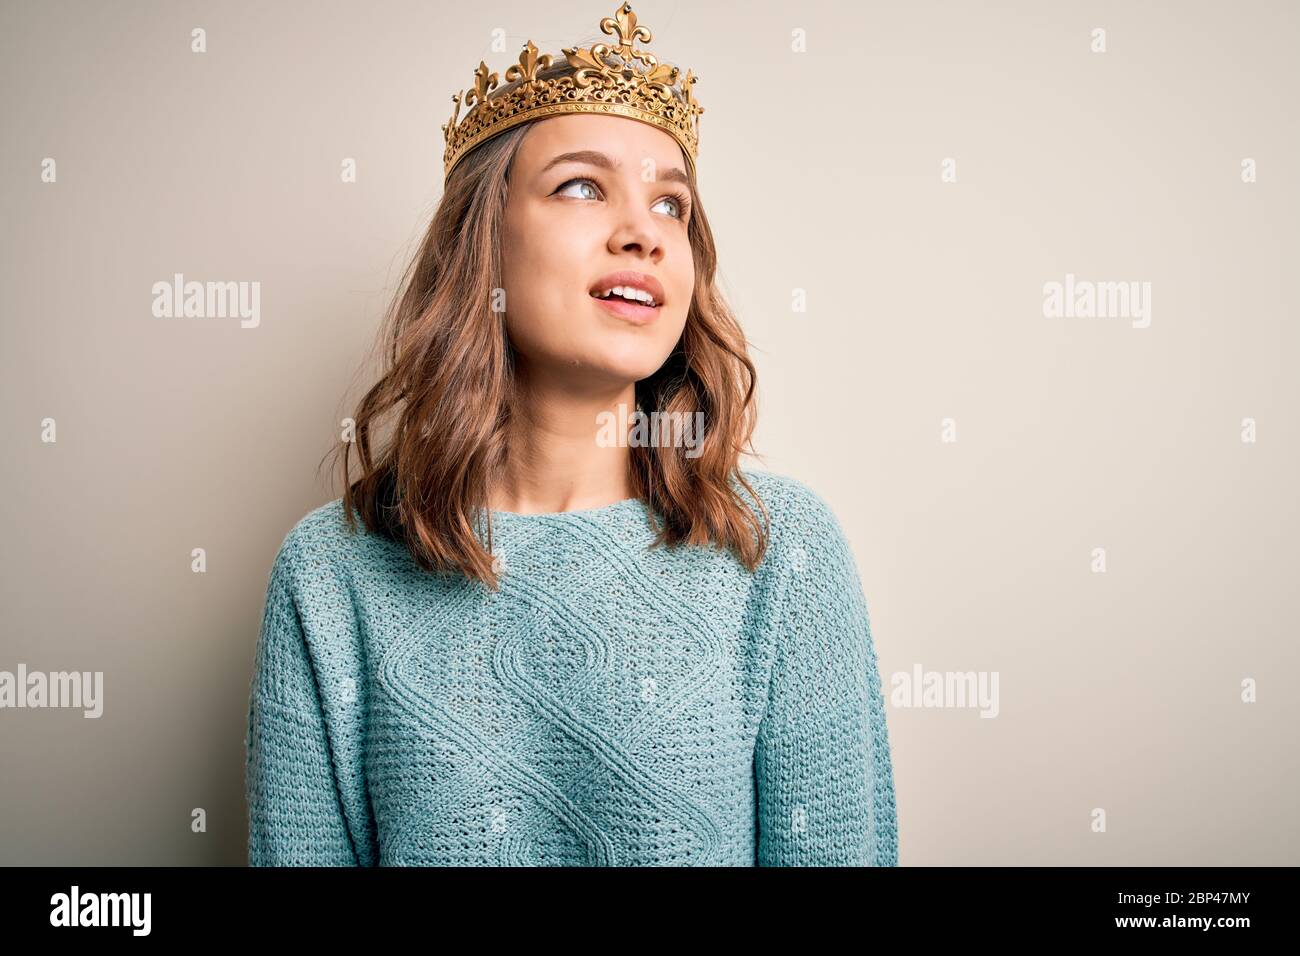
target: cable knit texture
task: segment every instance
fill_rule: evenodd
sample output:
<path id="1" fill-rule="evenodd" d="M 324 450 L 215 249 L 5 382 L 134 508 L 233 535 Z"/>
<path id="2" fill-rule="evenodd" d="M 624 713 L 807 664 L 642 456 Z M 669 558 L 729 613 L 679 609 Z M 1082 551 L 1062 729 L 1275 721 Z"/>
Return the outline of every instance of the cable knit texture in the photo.
<path id="1" fill-rule="evenodd" d="M 535 515 L 492 512 L 493 551 L 504 571 L 499 593 L 459 575 L 423 572 L 401 545 L 365 531 L 348 533 L 340 498 L 307 514 L 286 535 L 272 566 L 250 693 L 246 777 L 250 865 L 897 865 L 898 839 L 891 756 L 875 650 L 859 574 L 845 534 L 824 500 L 797 480 L 764 471 L 744 471 L 771 515 L 772 541 L 761 566 L 750 573 L 727 551 L 706 546 L 648 549 L 655 533 L 642 503 L 634 499 L 589 510 Z"/>

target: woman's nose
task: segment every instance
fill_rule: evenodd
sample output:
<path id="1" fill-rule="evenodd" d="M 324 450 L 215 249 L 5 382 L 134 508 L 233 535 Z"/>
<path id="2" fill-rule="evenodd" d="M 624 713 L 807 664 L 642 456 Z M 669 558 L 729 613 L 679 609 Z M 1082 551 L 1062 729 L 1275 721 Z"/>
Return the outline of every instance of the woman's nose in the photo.
<path id="1" fill-rule="evenodd" d="M 611 251 L 619 253 L 635 250 L 654 259 L 660 258 L 663 253 L 662 242 L 659 230 L 648 210 L 625 207 L 617 214 L 621 217 L 610 238 Z"/>

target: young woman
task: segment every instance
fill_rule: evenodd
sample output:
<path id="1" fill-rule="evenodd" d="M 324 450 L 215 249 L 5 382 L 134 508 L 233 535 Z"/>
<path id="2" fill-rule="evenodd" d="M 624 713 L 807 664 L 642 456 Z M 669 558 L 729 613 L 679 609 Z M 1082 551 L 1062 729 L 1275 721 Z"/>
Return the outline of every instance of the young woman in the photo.
<path id="1" fill-rule="evenodd" d="M 360 475 L 350 473 L 351 440 L 340 444 L 344 496 L 305 515 L 286 536 L 272 567 L 250 698 L 247 779 L 251 865 L 897 865 L 897 828 L 889 741 L 867 607 L 850 547 L 827 503 L 798 480 L 738 465 L 753 432 L 754 371 L 742 331 L 715 288 L 716 251 L 694 178 L 699 109 L 686 79 L 634 45 L 651 37 L 625 3 L 601 27 L 621 42 L 571 50 L 557 64 L 528 44 L 504 87 L 481 64 L 464 122 L 447 124 L 446 191 L 386 323 L 387 368 L 354 415 Z"/>

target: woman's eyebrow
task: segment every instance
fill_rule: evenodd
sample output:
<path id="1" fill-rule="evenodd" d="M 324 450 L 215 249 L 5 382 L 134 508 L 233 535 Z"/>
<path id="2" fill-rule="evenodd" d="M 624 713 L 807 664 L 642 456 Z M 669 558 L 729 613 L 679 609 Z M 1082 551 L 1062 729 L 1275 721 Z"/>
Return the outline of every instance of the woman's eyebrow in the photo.
<path id="1" fill-rule="evenodd" d="M 595 150 L 580 150 L 558 154 L 552 158 L 543 168 L 540 172 L 545 173 L 553 167 L 566 162 L 584 163 L 611 170 L 618 168 L 619 164 L 603 153 Z"/>
<path id="2" fill-rule="evenodd" d="M 544 174 L 553 167 L 567 162 L 584 163 L 611 170 L 619 168 L 621 164 L 603 153 L 595 150 L 578 150 L 559 154 L 552 158 L 542 169 L 539 174 Z M 678 167 L 671 167 L 661 172 L 656 181 L 674 181 L 689 186 L 690 182 L 686 173 Z"/>

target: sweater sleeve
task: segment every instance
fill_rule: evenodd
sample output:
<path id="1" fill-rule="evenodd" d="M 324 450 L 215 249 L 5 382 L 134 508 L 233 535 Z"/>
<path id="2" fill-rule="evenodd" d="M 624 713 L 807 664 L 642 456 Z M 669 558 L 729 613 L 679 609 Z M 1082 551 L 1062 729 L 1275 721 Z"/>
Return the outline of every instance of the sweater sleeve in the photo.
<path id="1" fill-rule="evenodd" d="M 867 606 L 853 554 L 837 520 L 823 500 L 807 489 L 795 499 L 791 524 L 783 542 L 774 627 L 775 642 L 768 703 L 756 737 L 755 770 L 759 827 L 756 864 L 762 866 L 813 865 L 897 866 L 898 841 L 893 772 L 883 700 Z"/>
<path id="2" fill-rule="evenodd" d="M 294 594 L 295 564 L 289 540 L 276 557 L 269 579 L 266 605 L 257 646 L 248 710 L 245 789 L 248 811 L 248 861 L 250 866 L 351 866 L 360 865 L 345 817 L 327 722 L 322 710 L 320 686 Z"/>

